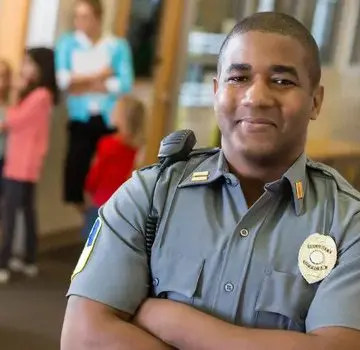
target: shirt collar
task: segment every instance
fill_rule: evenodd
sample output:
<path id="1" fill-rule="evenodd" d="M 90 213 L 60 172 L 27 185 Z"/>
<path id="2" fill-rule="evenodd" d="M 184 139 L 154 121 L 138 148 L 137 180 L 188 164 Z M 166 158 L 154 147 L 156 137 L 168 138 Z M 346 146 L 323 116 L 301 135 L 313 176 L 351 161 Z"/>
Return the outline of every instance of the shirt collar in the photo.
<path id="1" fill-rule="evenodd" d="M 222 150 L 219 151 L 219 152 L 211 156 L 201 163 L 183 180 L 179 183 L 179 188 L 189 187 L 194 186 L 207 185 L 220 179 L 226 177 L 228 181 L 236 181 L 229 172 L 229 168 L 226 159 Z M 303 153 L 284 174 L 280 180 L 265 185 L 265 188 L 270 189 L 273 187 L 279 187 L 279 183 L 282 183 L 285 179 L 290 185 L 296 215 L 301 215 L 304 208 L 304 201 L 307 185 L 306 167 L 307 159 L 305 153 Z"/>
<path id="2" fill-rule="evenodd" d="M 209 157 L 202 162 L 183 180 L 179 183 L 179 188 L 203 185 L 207 185 L 216 181 L 220 178 L 224 176 L 224 174 L 228 172 L 228 168 L 227 163 L 223 154 L 222 149 L 220 151 Z"/>
<path id="3" fill-rule="evenodd" d="M 297 215 L 301 215 L 303 211 L 304 207 L 304 198 L 306 193 L 306 189 L 308 184 L 307 181 L 306 170 L 307 158 L 304 152 L 293 164 L 285 173 L 282 178 L 287 180 L 291 186 L 291 190 L 295 209 Z"/>

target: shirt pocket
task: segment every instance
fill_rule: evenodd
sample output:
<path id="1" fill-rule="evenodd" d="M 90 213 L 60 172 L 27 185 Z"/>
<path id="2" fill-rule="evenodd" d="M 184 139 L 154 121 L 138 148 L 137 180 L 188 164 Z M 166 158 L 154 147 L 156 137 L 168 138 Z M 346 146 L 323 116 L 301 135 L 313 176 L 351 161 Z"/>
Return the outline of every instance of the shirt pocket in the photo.
<path id="1" fill-rule="evenodd" d="M 269 275 L 265 276 L 255 306 L 255 327 L 265 329 L 284 329 L 302 332 L 306 332 L 305 325 L 306 316 L 312 300 L 316 291 L 316 285 L 310 285 L 300 276 L 273 270 Z"/>
<path id="2" fill-rule="evenodd" d="M 193 257 L 183 256 L 175 253 L 163 252 L 156 258 L 156 262 L 152 268 L 154 293 L 156 296 L 184 303 L 190 305 L 195 305 L 197 300 L 199 299 L 198 289 L 200 280 L 204 265 L 204 259 L 200 257 L 197 258 Z"/>

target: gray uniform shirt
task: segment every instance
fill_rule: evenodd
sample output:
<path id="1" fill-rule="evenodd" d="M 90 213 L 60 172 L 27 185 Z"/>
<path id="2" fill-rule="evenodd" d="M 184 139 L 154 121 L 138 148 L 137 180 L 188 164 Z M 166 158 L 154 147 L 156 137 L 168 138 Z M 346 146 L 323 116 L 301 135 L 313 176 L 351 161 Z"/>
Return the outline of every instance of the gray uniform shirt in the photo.
<path id="1" fill-rule="evenodd" d="M 151 265 L 155 294 L 188 304 L 219 318 L 238 325 L 258 328 L 285 329 L 307 332 L 326 326 L 340 326 L 360 329 L 360 194 L 354 189 L 333 169 L 309 160 L 303 154 L 278 181 L 266 185 L 264 194 L 252 207 L 248 208 L 238 179 L 229 171 L 222 151 L 214 155 L 193 157 L 187 162 L 180 162 L 167 169 L 161 177 L 157 187 L 154 204 L 161 216 L 152 254 Z M 150 198 L 158 170 L 154 167 L 135 172 L 130 180 L 122 186 L 100 211 L 101 223 L 97 237 L 87 244 L 91 249 L 82 260 L 83 269 L 76 269 L 68 294 L 82 296 L 109 305 L 114 308 L 133 314 L 148 294 L 148 266 L 145 249 L 144 233 Z M 338 255 L 336 266 L 322 281 L 312 284 L 306 282 L 299 270 L 298 253 L 304 241 L 313 233 L 329 234 L 336 243 Z"/>

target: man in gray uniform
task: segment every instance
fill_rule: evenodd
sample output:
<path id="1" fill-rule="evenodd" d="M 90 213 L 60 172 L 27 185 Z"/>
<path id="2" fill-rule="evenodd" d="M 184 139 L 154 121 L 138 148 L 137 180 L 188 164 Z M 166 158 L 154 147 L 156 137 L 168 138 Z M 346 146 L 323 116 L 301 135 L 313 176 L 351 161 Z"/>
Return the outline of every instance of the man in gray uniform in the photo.
<path id="1" fill-rule="evenodd" d="M 323 98 L 323 88 L 320 84 L 320 65 L 317 45 L 307 29 L 290 16 L 273 13 L 257 13 L 239 22 L 224 42 L 219 56 L 218 75 L 214 81 L 215 111 L 222 137 L 222 150 L 214 154 L 198 154 L 167 168 L 160 178 L 154 196 L 154 205 L 160 217 L 149 265 L 145 247 L 145 224 L 159 167 L 155 166 L 136 172 L 101 210 L 72 278 L 62 337 L 62 350 L 103 349 L 177 349 L 318 350 L 356 350 L 360 345 L 360 194 L 332 169 L 307 159 L 304 153 L 308 124 L 318 116 Z M 152 287 L 147 283 L 150 266 L 152 274 Z M 148 298 L 150 288 L 158 298 Z"/>

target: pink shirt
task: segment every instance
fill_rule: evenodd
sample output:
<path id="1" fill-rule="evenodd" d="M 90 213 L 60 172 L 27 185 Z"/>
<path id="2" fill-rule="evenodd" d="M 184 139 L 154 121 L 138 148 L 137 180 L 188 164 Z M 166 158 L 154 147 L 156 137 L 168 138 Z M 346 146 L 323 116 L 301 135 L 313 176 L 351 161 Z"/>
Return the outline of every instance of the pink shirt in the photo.
<path id="1" fill-rule="evenodd" d="M 48 150 L 48 143 L 50 119 L 53 103 L 52 95 L 46 88 L 38 88 L 32 92 L 18 105 L 8 108 L 6 115 L 5 123 L 7 131 L 7 139 L 5 151 L 5 156 L 4 177 L 15 180 L 30 182 L 37 182 L 40 176 L 44 160 Z"/>

